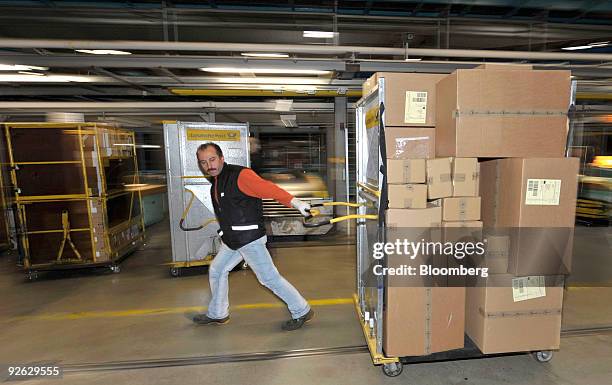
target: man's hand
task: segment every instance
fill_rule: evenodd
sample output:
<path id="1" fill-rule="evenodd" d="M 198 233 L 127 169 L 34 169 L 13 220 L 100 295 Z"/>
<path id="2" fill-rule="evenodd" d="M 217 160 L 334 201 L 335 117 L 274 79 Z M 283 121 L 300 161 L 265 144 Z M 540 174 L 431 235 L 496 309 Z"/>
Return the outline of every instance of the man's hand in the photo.
<path id="1" fill-rule="evenodd" d="M 305 217 L 307 217 L 311 215 L 309 211 L 311 207 L 309 203 L 303 201 L 297 198 L 293 198 L 290 203 L 292 207 L 300 211 L 301 214 Z"/>

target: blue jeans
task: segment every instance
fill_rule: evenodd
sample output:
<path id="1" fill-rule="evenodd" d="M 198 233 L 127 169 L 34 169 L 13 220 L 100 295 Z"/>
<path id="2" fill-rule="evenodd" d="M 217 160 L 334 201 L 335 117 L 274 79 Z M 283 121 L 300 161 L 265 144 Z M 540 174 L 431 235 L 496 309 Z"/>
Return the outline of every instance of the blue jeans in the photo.
<path id="1" fill-rule="evenodd" d="M 207 316 L 214 319 L 226 318 L 229 314 L 229 303 L 228 294 L 229 290 L 228 275 L 231 270 L 244 259 L 255 274 L 259 282 L 285 302 L 293 318 L 300 318 L 309 312 L 310 308 L 309 304 L 291 284 L 279 274 L 266 247 L 267 236 L 264 236 L 236 250 L 231 249 L 223 243 L 209 268 L 209 278 L 211 293 L 211 298 L 208 308 Z"/>

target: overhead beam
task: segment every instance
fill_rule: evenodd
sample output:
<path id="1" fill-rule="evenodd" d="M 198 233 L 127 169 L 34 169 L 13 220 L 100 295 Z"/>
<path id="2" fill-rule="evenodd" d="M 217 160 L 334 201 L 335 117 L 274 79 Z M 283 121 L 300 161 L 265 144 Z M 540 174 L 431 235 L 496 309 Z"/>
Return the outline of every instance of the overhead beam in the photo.
<path id="1" fill-rule="evenodd" d="M 203 110 L 222 111 L 240 111 L 253 112 L 276 111 L 276 102 L 49 102 L 45 101 L 27 102 L 9 102 L 0 103 L 0 111 L 42 111 L 59 110 L 82 111 L 132 110 L 149 110 L 153 113 L 164 110 L 200 110 L 201 114 Z M 333 111 L 334 103 L 322 103 L 294 102 L 292 105 L 292 111 Z"/>
<path id="2" fill-rule="evenodd" d="M 4 64 L 24 64 L 54 67 L 79 68 L 85 67 L 124 68 L 155 68 L 196 69 L 208 66 L 222 67 L 227 66 L 241 66 L 253 68 L 279 68 L 308 69 L 336 71 L 346 71 L 345 61 L 336 59 L 331 60 L 321 59 L 294 59 L 280 60 L 232 58 L 225 57 L 215 58 L 208 56 L 183 55 L 179 56 L 159 55 L 127 55 L 123 56 L 103 55 L 76 55 L 58 54 L 43 56 L 28 54 L 0 53 L 0 61 Z"/>
<path id="3" fill-rule="evenodd" d="M 593 60 L 612 61 L 612 54 L 557 52 L 503 51 L 489 50 L 437 49 L 353 46 L 331 45 L 285 44 L 224 43 L 208 42 L 174 42 L 152 41 L 105 41 L 83 40 L 10 39 L 0 39 L 0 47 L 11 48 L 95 49 L 140 50 L 165 51 L 197 51 L 220 52 L 244 52 L 248 51 L 263 52 L 279 52 L 330 55 L 353 54 L 360 54 L 374 56 L 399 56 L 410 55 L 430 57 L 494 58 L 501 59 L 546 60 Z"/>

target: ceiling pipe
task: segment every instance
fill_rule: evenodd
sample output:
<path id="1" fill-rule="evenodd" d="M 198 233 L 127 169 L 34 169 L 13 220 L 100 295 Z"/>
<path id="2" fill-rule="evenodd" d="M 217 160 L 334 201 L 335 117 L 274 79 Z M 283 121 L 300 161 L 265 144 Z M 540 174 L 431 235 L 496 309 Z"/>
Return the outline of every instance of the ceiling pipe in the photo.
<path id="1" fill-rule="evenodd" d="M 612 54 L 557 52 L 503 51 L 491 50 L 432 49 L 353 46 L 327 45 L 270 44 L 188 42 L 136 41 L 106 41 L 84 40 L 18 39 L 0 39 L 0 48 L 34 48 L 57 49 L 104 49 L 127 50 L 164 51 L 206 51 L 229 52 L 278 52 L 314 54 L 350 54 L 412 56 L 470 58 L 541 60 L 575 60 L 598 61 L 612 61 Z"/>

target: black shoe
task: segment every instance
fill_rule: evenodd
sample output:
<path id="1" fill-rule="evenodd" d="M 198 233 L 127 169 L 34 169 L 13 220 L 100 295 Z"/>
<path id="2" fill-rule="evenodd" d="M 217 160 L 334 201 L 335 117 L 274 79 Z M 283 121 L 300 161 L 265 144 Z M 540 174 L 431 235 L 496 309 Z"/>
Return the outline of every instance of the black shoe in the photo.
<path id="1" fill-rule="evenodd" d="M 305 323 L 309 321 L 314 317 L 314 313 L 312 309 L 309 312 L 303 316 L 296 319 L 292 319 L 283 323 L 282 328 L 284 330 L 289 331 L 293 331 L 298 329 L 302 327 Z"/>
<path id="2" fill-rule="evenodd" d="M 205 314 L 199 314 L 193 317 L 193 322 L 200 325 L 217 324 L 224 324 L 228 323 L 230 319 L 229 314 L 227 317 L 220 319 L 216 319 L 210 318 Z"/>

